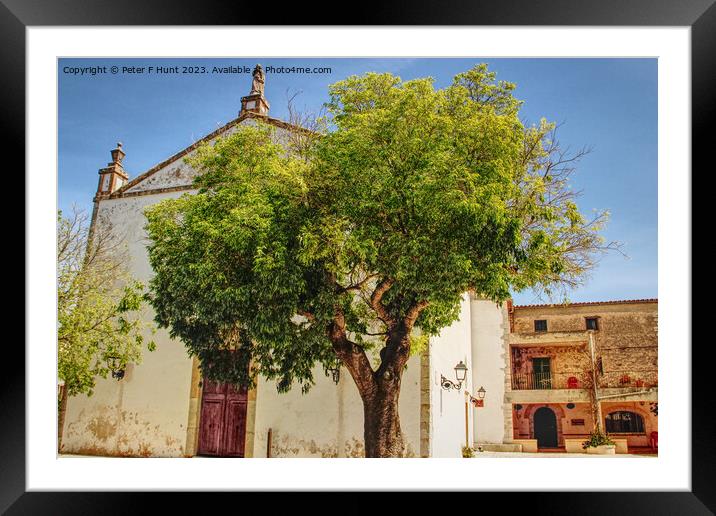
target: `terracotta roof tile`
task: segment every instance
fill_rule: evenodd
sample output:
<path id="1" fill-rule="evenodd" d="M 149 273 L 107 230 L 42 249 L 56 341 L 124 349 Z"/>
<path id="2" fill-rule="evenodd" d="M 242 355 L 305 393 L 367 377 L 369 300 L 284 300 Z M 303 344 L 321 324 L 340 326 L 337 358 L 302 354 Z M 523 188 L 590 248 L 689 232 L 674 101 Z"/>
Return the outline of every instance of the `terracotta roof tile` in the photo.
<path id="1" fill-rule="evenodd" d="M 658 298 L 647 298 L 645 299 L 615 300 L 584 302 L 578 302 L 562 304 L 538 304 L 518 305 L 514 305 L 514 309 L 525 308 L 555 308 L 562 307 L 585 306 L 605 305 L 622 304 L 653 303 L 658 303 Z"/>

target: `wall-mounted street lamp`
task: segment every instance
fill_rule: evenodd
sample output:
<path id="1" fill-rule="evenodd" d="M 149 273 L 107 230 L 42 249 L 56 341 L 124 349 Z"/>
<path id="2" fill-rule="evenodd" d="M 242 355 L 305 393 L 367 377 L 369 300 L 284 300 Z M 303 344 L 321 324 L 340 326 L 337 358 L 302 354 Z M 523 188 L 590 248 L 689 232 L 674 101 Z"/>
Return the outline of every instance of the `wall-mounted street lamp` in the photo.
<path id="1" fill-rule="evenodd" d="M 468 369 L 464 363 L 461 360 L 454 368 L 456 377 L 458 384 L 448 379 L 441 374 L 441 387 L 445 390 L 455 389 L 456 390 L 460 390 L 464 381 L 465 381 Z"/>
<path id="2" fill-rule="evenodd" d="M 330 372 L 333 381 L 336 385 L 339 383 L 340 379 L 340 366 L 339 366 L 335 368 L 328 368 L 327 371 Z"/>
<path id="3" fill-rule="evenodd" d="M 472 396 L 467 390 L 465 393 L 467 400 L 475 406 L 475 407 L 482 406 L 482 400 L 484 400 L 486 394 L 486 390 L 481 386 L 477 392 L 477 397 Z"/>
<path id="4" fill-rule="evenodd" d="M 122 379 L 125 375 L 125 370 L 121 366 L 121 358 L 115 355 L 107 356 L 107 362 L 110 369 L 112 377 L 117 379 L 118 381 Z"/>
<path id="5" fill-rule="evenodd" d="M 480 407 L 484 406 L 484 399 L 486 394 L 486 390 L 481 386 L 477 392 L 477 397 L 472 396 L 468 391 L 465 391 L 465 430 L 466 446 L 470 448 L 469 439 L 469 434 L 468 427 L 469 429 L 468 416 L 469 412 L 468 407 L 470 402 L 474 407 Z M 476 432 L 474 437 L 477 437 Z"/>

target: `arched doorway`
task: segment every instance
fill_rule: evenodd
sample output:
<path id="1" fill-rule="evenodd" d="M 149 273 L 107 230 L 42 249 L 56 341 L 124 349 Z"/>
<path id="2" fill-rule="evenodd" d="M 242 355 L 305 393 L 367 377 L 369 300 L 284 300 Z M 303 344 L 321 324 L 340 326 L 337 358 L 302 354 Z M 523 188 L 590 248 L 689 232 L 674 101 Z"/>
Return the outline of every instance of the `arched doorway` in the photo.
<path id="1" fill-rule="evenodd" d="M 553 410 L 547 407 L 541 407 L 534 412 L 534 438 L 537 440 L 538 448 L 556 448 L 558 444 L 557 419 Z"/>

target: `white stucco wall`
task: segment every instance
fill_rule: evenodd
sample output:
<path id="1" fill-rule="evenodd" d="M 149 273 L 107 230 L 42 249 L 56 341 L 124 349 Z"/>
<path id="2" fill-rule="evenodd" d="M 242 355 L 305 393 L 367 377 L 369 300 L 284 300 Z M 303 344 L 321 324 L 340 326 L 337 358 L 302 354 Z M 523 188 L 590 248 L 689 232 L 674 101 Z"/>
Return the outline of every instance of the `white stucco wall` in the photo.
<path id="1" fill-rule="evenodd" d="M 470 303 L 468 294 L 465 294 L 461 303 L 459 319 L 430 340 L 430 398 L 431 402 L 430 457 L 461 457 L 461 450 L 465 443 L 465 390 L 472 392 L 473 381 L 472 374 L 472 362 L 470 332 Z M 459 361 L 463 361 L 468 368 L 467 377 L 460 390 L 443 390 L 440 383 L 441 374 L 455 383 L 456 379 L 454 368 Z M 472 421 L 468 418 L 469 432 L 472 432 Z"/>
<path id="2" fill-rule="evenodd" d="M 185 160 L 190 158 L 196 154 L 196 150 L 192 150 L 186 154 L 166 164 L 141 181 L 127 189 L 125 193 L 134 193 L 166 188 L 188 187 L 192 185 L 193 180 L 197 173 Z M 243 120 L 238 124 L 229 127 L 216 137 L 208 140 L 208 143 L 213 144 L 217 139 L 228 137 L 237 131 L 240 126 L 257 126 L 258 122 L 254 119 L 248 118 Z M 289 135 L 287 130 L 283 128 L 274 126 L 273 140 L 277 143 L 286 145 Z"/>
<path id="3" fill-rule="evenodd" d="M 189 397 L 192 363 L 182 343 L 171 339 L 165 330 L 153 333 L 145 331 L 145 339 L 152 339 L 157 344 L 154 352 L 144 350 L 142 364 L 128 366 L 124 379 L 120 381 L 111 378 L 98 380 L 93 396 L 82 395 L 68 399 L 61 451 L 69 453 L 140 456 L 182 456 L 184 452 L 189 405 Z M 163 199 L 180 196 L 181 192 L 106 200 L 100 202 L 97 217 L 97 225 L 107 220 L 122 234 L 128 249 L 130 271 L 135 278 L 145 283 L 150 279 L 151 271 L 146 250 L 143 209 Z M 148 308 L 143 311 L 143 319 L 150 322 L 153 318 L 153 312 Z"/>
<path id="4" fill-rule="evenodd" d="M 472 298 L 471 303 L 472 365 L 475 392 L 482 386 L 486 391 L 483 407 L 471 408 L 474 426 L 473 438 L 475 443 L 503 443 L 505 436 L 505 411 L 509 412 L 509 404 L 505 404 L 505 394 L 506 368 L 508 363 L 507 348 L 505 340 L 508 321 L 505 307 L 489 300 Z"/>
<path id="5" fill-rule="evenodd" d="M 275 382 L 262 379 L 257 388 L 256 419 L 254 449 L 254 457 L 267 457 L 268 429 L 272 429 L 272 457 L 364 457 L 363 424 L 364 420 L 363 405 L 354 381 L 346 369 L 342 367 L 339 385 L 334 384 L 331 378 L 325 376 L 322 367 L 316 367 L 313 372 L 316 383 L 307 394 L 302 394 L 299 387 L 282 394 L 276 392 Z M 420 358 L 415 356 L 410 358 L 402 380 L 399 405 L 401 426 L 406 443 L 407 456 L 419 456 L 420 430 L 419 426 L 420 406 Z"/>

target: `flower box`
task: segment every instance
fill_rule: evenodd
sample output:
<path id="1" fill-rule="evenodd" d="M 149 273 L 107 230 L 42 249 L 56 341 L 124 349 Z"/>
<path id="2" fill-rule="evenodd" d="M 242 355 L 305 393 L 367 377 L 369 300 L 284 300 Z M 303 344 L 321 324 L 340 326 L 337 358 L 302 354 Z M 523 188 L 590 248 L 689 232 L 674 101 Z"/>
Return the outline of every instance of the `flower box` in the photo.
<path id="1" fill-rule="evenodd" d="M 594 447 L 586 447 L 586 454 L 610 455 L 614 455 L 616 452 L 616 445 L 601 445 Z"/>

